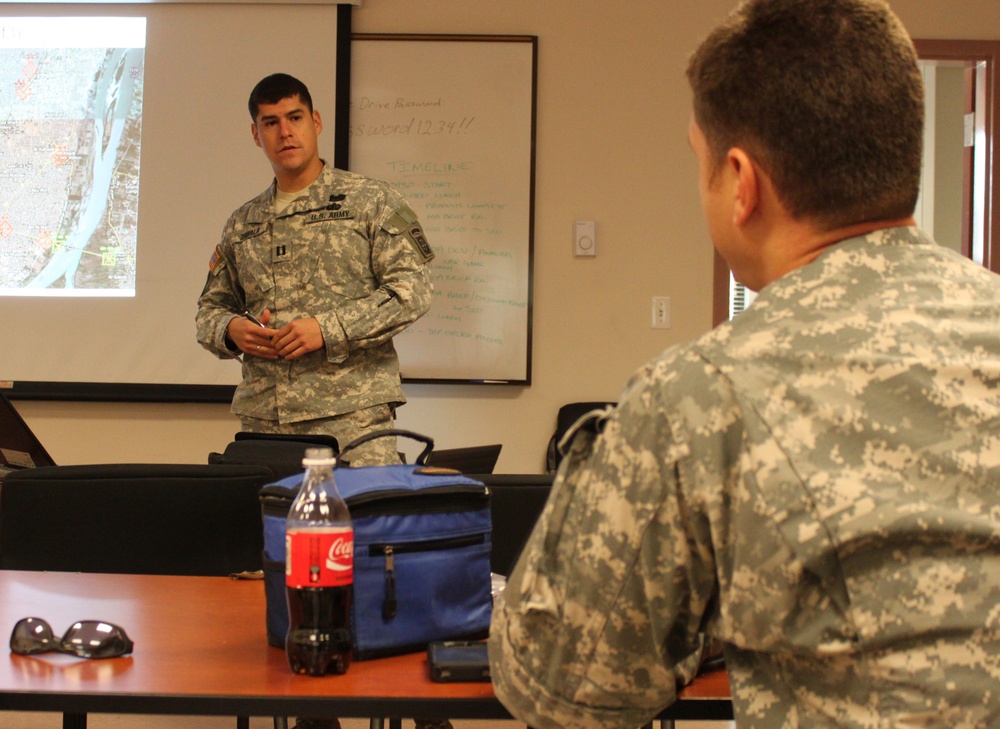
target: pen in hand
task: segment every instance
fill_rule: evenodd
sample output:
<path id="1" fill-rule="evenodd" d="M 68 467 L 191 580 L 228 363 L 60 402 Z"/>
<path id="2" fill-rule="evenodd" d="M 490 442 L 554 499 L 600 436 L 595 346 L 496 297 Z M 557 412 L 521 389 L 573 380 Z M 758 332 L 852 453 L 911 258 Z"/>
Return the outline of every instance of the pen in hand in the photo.
<path id="1" fill-rule="evenodd" d="M 267 330 L 264 324 L 247 309 L 243 309 L 242 316 L 252 323 L 265 330 L 261 336 L 267 337 L 267 340 L 256 344 L 256 349 L 252 351 L 248 349 L 243 349 L 248 353 L 266 357 L 268 356 L 266 352 L 261 353 L 261 347 L 266 346 L 270 347 L 273 346 L 270 341 L 270 334 L 272 330 Z M 257 337 L 256 335 L 251 335 L 251 338 L 246 346 L 249 347 L 253 344 Z"/>
<path id="2" fill-rule="evenodd" d="M 252 314 L 247 310 L 243 310 L 242 316 L 258 326 L 263 327 L 265 326 Z"/>

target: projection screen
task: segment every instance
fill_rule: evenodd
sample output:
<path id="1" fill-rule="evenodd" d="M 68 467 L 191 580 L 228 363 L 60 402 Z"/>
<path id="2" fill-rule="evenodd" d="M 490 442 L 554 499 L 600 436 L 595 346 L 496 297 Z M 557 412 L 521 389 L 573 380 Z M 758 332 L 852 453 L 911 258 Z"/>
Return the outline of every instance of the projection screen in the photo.
<path id="1" fill-rule="evenodd" d="M 0 354 L 0 384 L 10 396 L 85 399 L 225 400 L 241 374 L 238 362 L 217 360 L 195 342 L 194 315 L 212 253 L 229 213 L 271 183 L 271 168 L 251 137 L 247 95 L 261 77 L 281 70 L 305 81 L 324 120 L 320 154 L 333 164 L 336 122 L 338 46 L 349 45 L 349 37 L 338 31 L 338 4 L 193 3 L 157 2 L 136 4 L 0 3 L 0 316 L 5 323 Z"/>

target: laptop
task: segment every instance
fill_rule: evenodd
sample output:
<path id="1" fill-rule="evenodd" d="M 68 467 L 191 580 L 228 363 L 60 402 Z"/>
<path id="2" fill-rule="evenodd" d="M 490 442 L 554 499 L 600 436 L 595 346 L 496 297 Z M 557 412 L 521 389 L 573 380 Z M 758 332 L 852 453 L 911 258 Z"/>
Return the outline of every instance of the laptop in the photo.
<path id="1" fill-rule="evenodd" d="M 498 444 L 438 450 L 430 452 L 426 460 L 428 466 L 454 469 L 464 474 L 491 474 L 495 468 L 502 446 Z"/>
<path id="2" fill-rule="evenodd" d="M 0 392 L 0 482 L 10 472 L 34 467 L 55 465 L 54 461 L 8 399 Z"/>

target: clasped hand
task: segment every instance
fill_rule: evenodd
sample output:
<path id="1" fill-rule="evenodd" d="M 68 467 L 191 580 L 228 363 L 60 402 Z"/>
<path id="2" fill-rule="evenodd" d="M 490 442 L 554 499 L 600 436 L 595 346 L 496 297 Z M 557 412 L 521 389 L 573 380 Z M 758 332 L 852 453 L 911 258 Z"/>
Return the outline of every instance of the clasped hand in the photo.
<path id="1" fill-rule="evenodd" d="M 271 317 L 269 310 L 265 310 L 258 318 L 263 327 L 243 317 L 234 318 L 229 323 L 227 330 L 229 338 L 246 354 L 267 359 L 280 359 L 293 360 L 319 349 L 324 345 L 323 336 L 318 321 L 313 317 L 297 319 L 278 329 L 268 327 Z"/>

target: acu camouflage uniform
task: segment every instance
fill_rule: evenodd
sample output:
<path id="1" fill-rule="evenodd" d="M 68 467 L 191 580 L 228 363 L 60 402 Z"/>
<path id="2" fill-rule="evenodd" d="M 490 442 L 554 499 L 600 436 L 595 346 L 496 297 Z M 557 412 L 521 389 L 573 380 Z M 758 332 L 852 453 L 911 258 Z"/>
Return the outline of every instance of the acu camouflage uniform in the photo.
<path id="1" fill-rule="evenodd" d="M 405 402 L 400 381 L 398 358 L 391 339 L 426 312 L 432 301 L 432 286 L 427 264 L 433 256 L 413 213 L 399 194 L 385 184 L 325 165 L 318 179 L 281 213 L 274 212 L 275 184 L 237 210 L 230 218 L 210 264 L 210 272 L 198 305 L 197 328 L 199 343 L 222 359 L 241 356 L 226 345 L 227 323 L 246 309 L 257 316 L 265 309 L 272 311 L 271 328 L 279 328 L 297 318 L 316 317 L 321 327 L 326 347 L 294 360 L 272 360 L 242 355 L 243 378 L 234 395 L 232 411 L 240 416 L 289 423 L 336 416 L 379 405 Z"/>
<path id="2" fill-rule="evenodd" d="M 495 612 L 489 648 L 496 694 L 512 712 L 536 729 L 638 727 L 672 701 L 704 634 L 723 640 L 738 727 L 764 729 L 803 727 L 1000 727 L 1000 277 L 936 245 L 914 228 L 894 228 L 844 242 L 765 288 L 749 310 L 691 344 L 669 350 L 636 374 L 599 434 L 578 431 L 545 510 Z"/>

